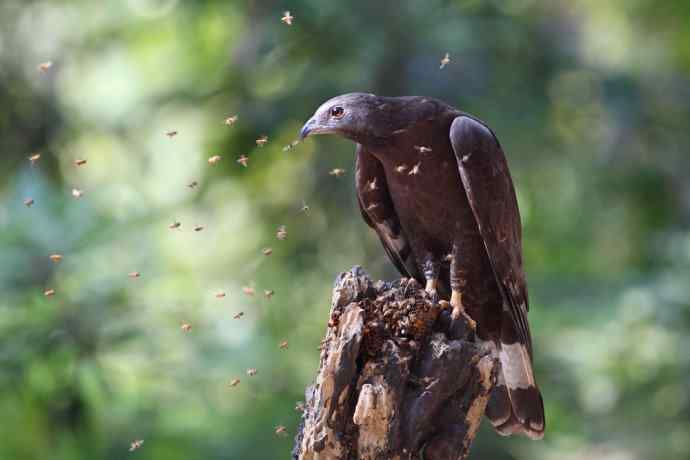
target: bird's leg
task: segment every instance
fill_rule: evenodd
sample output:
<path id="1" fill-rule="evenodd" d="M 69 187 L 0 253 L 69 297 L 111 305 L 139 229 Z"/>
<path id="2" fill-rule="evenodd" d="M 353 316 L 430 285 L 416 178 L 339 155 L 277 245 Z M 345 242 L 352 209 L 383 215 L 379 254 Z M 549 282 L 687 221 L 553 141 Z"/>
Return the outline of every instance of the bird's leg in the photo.
<path id="1" fill-rule="evenodd" d="M 423 266 L 423 271 L 426 282 L 425 290 L 431 297 L 433 304 L 437 303 L 438 299 L 437 288 L 439 274 L 440 268 L 440 264 L 434 260 L 432 256 L 428 255 L 426 260 Z"/>
<path id="2" fill-rule="evenodd" d="M 471 329 L 476 330 L 476 323 L 466 312 L 462 300 L 462 291 L 466 284 L 466 277 L 461 263 L 459 246 L 456 242 L 453 247 L 450 270 L 451 297 L 450 304 L 452 308 L 451 317 L 453 320 L 457 320 L 462 316 L 465 318 Z"/>

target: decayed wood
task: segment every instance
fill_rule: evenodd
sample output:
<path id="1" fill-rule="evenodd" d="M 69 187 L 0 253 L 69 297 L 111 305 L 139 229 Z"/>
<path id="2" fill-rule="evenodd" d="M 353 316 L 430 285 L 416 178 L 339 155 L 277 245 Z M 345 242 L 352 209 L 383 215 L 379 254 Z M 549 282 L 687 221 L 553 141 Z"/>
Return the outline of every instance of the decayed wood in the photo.
<path id="1" fill-rule="evenodd" d="M 359 266 L 336 278 L 328 328 L 321 347 L 320 368 L 313 385 L 307 388 L 305 409 L 301 426 L 295 441 L 292 459 L 309 460 L 394 459 L 461 460 L 467 457 L 485 409 L 488 397 L 495 380 L 498 364 L 475 340 L 473 332 L 463 320 L 451 321 L 449 313 L 433 303 L 416 281 L 404 279 L 393 283 L 373 282 Z"/>

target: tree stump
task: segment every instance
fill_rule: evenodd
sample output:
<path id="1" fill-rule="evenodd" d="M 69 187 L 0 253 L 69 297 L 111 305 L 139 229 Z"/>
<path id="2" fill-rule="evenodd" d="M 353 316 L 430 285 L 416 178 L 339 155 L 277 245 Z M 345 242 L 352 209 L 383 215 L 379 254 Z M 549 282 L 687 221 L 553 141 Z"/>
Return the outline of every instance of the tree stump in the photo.
<path id="1" fill-rule="evenodd" d="M 467 457 L 484 412 L 499 364 L 477 343 L 473 332 L 464 320 L 452 321 L 448 310 L 434 303 L 415 280 L 405 279 L 391 283 L 373 282 L 359 266 L 336 278 L 327 332 L 321 346 L 320 365 L 314 384 L 306 389 L 306 401 L 302 422 L 295 440 L 293 459 L 308 460 L 394 459 L 461 460 Z"/>

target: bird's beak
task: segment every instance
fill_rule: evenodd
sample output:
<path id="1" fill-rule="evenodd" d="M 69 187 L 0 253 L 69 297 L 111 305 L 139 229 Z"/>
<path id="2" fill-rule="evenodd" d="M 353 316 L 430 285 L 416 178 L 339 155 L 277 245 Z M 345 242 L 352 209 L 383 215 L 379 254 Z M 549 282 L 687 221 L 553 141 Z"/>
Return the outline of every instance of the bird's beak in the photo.
<path id="1" fill-rule="evenodd" d="M 313 127 L 315 124 L 315 119 L 310 119 L 303 127 L 300 132 L 299 138 L 300 140 L 304 140 L 312 131 Z"/>

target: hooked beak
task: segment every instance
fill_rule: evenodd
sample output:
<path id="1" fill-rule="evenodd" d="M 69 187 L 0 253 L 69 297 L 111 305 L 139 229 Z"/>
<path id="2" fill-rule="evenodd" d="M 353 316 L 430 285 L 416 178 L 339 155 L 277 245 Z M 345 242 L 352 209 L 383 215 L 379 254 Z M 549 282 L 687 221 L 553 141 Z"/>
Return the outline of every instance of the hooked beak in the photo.
<path id="1" fill-rule="evenodd" d="M 315 123 L 315 119 L 310 119 L 303 127 L 300 132 L 299 138 L 300 140 L 304 140 L 312 131 L 313 127 Z"/>

